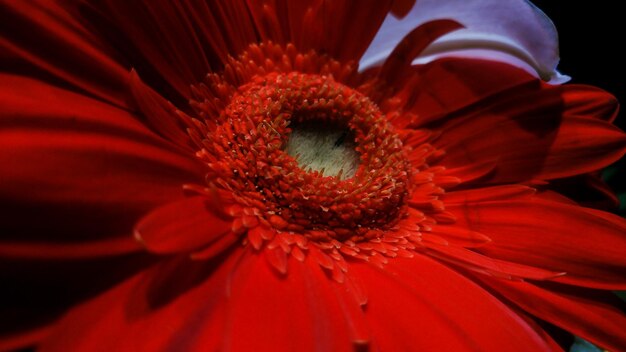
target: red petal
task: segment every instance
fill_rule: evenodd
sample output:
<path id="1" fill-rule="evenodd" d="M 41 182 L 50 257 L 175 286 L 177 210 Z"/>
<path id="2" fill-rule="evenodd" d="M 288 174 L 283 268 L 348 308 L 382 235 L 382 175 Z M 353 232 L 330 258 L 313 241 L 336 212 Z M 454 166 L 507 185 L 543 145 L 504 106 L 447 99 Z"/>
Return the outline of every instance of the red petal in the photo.
<path id="1" fill-rule="evenodd" d="M 58 323 L 56 328 L 50 336 L 39 348 L 43 351 L 131 351 L 135 350 L 152 351 L 174 350 L 195 351 L 205 351 L 208 345 L 218 349 L 222 341 L 225 327 L 224 323 L 228 307 L 228 295 L 232 272 L 242 265 L 249 267 L 253 261 L 236 251 L 218 263 L 207 261 L 195 262 L 189 260 L 186 256 L 165 260 L 90 301 L 73 309 L 69 314 Z"/>
<path id="2" fill-rule="evenodd" d="M 463 267 L 467 269 L 502 278 L 511 279 L 523 279 L 546 280 L 555 278 L 565 273 L 546 270 L 539 268 L 496 259 L 480 254 L 468 249 L 434 243 L 427 243 L 426 246 L 433 251 L 429 252 L 430 255 Z"/>
<path id="3" fill-rule="evenodd" d="M 406 16 L 413 7 L 415 4 L 416 0 L 394 0 L 393 3 L 391 11 L 393 15 L 399 18 L 402 18 Z"/>
<path id="4" fill-rule="evenodd" d="M 264 250 L 265 256 L 270 266 L 278 272 L 278 273 L 283 275 L 287 273 L 288 257 L 286 252 L 280 247 L 274 248 L 268 248 Z"/>
<path id="5" fill-rule="evenodd" d="M 156 253 L 173 253 L 190 251 L 217 241 L 231 232 L 232 222 L 223 220 L 211 211 L 207 205 L 207 200 L 203 197 L 194 197 L 167 204 L 153 211 L 141 219 L 135 228 L 135 237 L 150 251 Z"/>
<path id="6" fill-rule="evenodd" d="M 229 249 L 236 243 L 240 240 L 240 236 L 235 233 L 230 233 L 225 235 L 195 252 L 191 253 L 190 258 L 194 260 L 207 260 L 212 259 L 218 256 Z"/>
<path id="7" fill-rule="evenodd" d="M 521 317 L 545 342 L 549 347 L 549 351 L 560 351 L 558 352 L 564 351 L 563 349 L 548 332 L 544 330 L 538 322 L 537 322 L 525 312 L 518 308 L 509 305 L 509 308 L 515 311 L 517 315 Z M 569 335 L 568 338 L 572 338 Z"/>
<path id="8" fill-rule="evenodd" d="M 514 199 L 530 197 L 536 193 L 535 189 L 526 186 L 516 185 L 508 185 L 504 186 L 499 186 L 458 191 L 449 192 L 444 195 L 442 199 L 446 205 L 482 202 Z"/>
<path id="9" fill-rule="evenodd" d="M 150 131 L 129 113 L 93 99 L 25 78 L 2 74 L 0 78 L 0 162 L 3 166 L 0 185 L 0 192 L 4 201 L 8 201 L 14 205 L 0 214 L 0 222 L 5 230 L 3 237 L 13 235 L 22 239 L 37 237 L 50 241 L 49 231 L 53 231 L 57 239 L 77 238 L 81 241 L 112 233 L 118 236 L 127 232 L 139 216 L 156 206 L 182 197 L 182 184 L 202 181 L 204 173 L 202 165 L 190 156 L 184 156 L 171 150 L 173 146 Z"/>
<path id="10" fill-rule="evenodd" d="M 22 333 L 16 334 L 11 334 L 8 336 L 4 336 L 0 337 L 0 350 L 5 351 L 11 351 L 24 350 L 39 343 L 41 341 L 45 339 L 51 330 L 51 326 L 43 326 Z"/>
<path id="11" fill-rule="evenodd" d="M 0 262 L 0 280 L 3 286 L 0 304 L 0 329 L 2 333 L 0 340 L 0 350 L 14 350 L 5 344 L 24 347 L 43 338 L 47 331 L 40 330 L 43 326 L 51 325 L 72 307 L 123 280 L 147 264 L 149 259 L 155 259 L 140 255 L 122 256 L 118 255 L 104 258 L 93 258 L 94 254 L 100 256 L 110 249 L 106 248 L 97 249 L 90 245 L 93 252 L 81 257 L 81 253 L 75 252 L 76 246 L 69 251 L 65 248 L 59 252 L 57 243 L 48 252 L 43 248 L 35 253 L 31 247 L 17 254 L 20 258 L 1 257 Z M 102 241 L 99 245 L 108 245 L 111 243 Z"/>
<path id="12" fill-rule="evenodd" d="M 350 334 L 342 305 L 347 296 L 335 288 L 341 287 L 329 280 L 315 263 L 290 262 L 289 276 L 278 277 L 263 262 L 263 257 L 237 251 L 230 255 L 213 270 L 213 264 L 195 263 L 178 260 L 162 263 L 104 295 L 74 310 L 61 323 L 52 338 L 42 346 L 42 351 L 61 351 L 65 350 L 88 351 L 96 349 L 117 350 L 171 350 L 202 351 L 207 349 L 234 350 L 288 350 L 317 347 L 323 350 L 350 350 L 352 346 Z"/>
<path id="13" fill-rule="evenodd" d="M 189 135 L 185 132 L 186 130 L 176 114 L 172 105 L 156 92 L 142 82 L 137 73 L 133 70 L 130 76 L 130 87 L 133 97 L 149 126 L 162 136 L 175 143 L 186 151 L 191 153 L 195 152 L 191 146 Z"/>
<path id="14" fill-rule="evenodd" d="M 487 236 L 483 234 L 456 226 L 448 226 L 436 224 L 431 226 L 432 231 L 428 232 L 446 239 L 450 244 L 467 248 L 472 248 L 479 247 L 491 242 L 491 239 Z M 423 235 L 428 233 L 424 232 Z"/>
<path id="15" fill-rule="evenodd" d="M 495 171 L 497 164 L 497 160 L 487 160 L 472 163 L 462 166 L 455 168 L 447 168 L 443 171 L 442 176 L 445 177 L 453 177 L 457 178 L 460 184 L 466 183 L 477 180 L 481 179 L 487 176 Z"/>
<path id="16" fill-rule="evenodd" d="M 37 242 L 0 242 L 0 257 L 5 258 L 34 259 L 41 260 L 60 260 L 92 259 L 99 257 L 105 257 L 130 253 L 141 250 L 141 247 L 129 236 L 120 237 L 116 237 L 93 241 L 86 243 L 72 243 L 68 244 Z"/>
<path id="17" fill-rule="evenodd" d="M 614 215 L 563 203 L 534 198 L 503 201 L 480 202 L 449 206 L 447 209 L 458 217 L 457 226 L 462 226 L 483 233 L 494 241 L 478 250 L 491 257 L 538 267 L 567 274 L 554 280 L 572 284 L 607 289 L 626 289 L 626 220 Z"/>
<path id="18" fill-rule="evenodd" d="M 397 84 L 397 80 L 404 77 L 412 62 L 426 47 L 440 37 L 453 31 L 463 28 L 463 26 L 456 21 L 444 19 L 446 20 L 435 20 L 422 24 L 407 34 L 398 44 L 387 58 L 378 74 L 378 78 L 392 87 Z"/>
<path id="19" fill-rule="evenodd" d="M 404 109 L 417 114 L 418 122 L 415 127 L 423 126 L 443 118 L 449 118 L 452 113 L 497 100 L 507 93 L 522 89 L 529 84 L 536 85 L 534 77 L 522 70 L 503 63 L 482 60 L 445 58 L 423 65 L 412 67 L 411 71 L 404 71 L 409 76 L 402 87 L 396 87 L 397 91 L 396 96 L 404 102 Z"/>
<path id="20" fill-rule="evenodd" d="M 518 316 L 504 304 L 484 290 L 458 273 L 420 254 L 410 259 L 396 258 L 380 270 L 365 263 L 354 263 L 349 270 L 354 275 L 360 277 L 368 291 L 369 299 L 366 314 L 377 349 L 384 351 L 400 351 L 404 350 L 425 351 L 452 351 L 471 350 L 494 351 L 538 351 L 549 350 L 541 337 Z"/>
<path id="21" fill-rule="evenodd" d="M 260 250 L 264 243 L 264 239 L 263 234 L 266 231 L 272 231 L 263 227 L 265 226 L 257 226 L 247 232 L 247 237 L 251 244 L 256 250 Z"/>
<path id="22" fill-rule="evenodd" d="M 470 168 L 477 163 L 496 161 L 513 162 L 519 164 L 532 162 L 528 157 L 536 157 L 535 164 L 527 165 L 533 171 L 543 165 L 537 165 L 552 147 L 550 139 L 554 135 L 546 136 L 551 121 L 554 129 L 559 123 L 555 118 L 562 115 L 596 118 L 610 121 L 617 113 L 617 104 L 612 96 L 596 88 L 576 85 L 556 86 L 544 85 L 523 70 L 501 63 L 480 60 L 447 58 L 434 61 L 428 64 L 415 67 L 415 71 L 396 95 L 405 105 L 404 109 L 417 115 L 417 122 L 406 118 L 400 118 L 393 121 L 398 126 L 426 127 L 430 124 L 448 121 L 472 115 L 485 125 L 468 126 L 464 120 L 459 127 L 467 127 L 461 136 L 451 136 L 445 130 L 442 137 L 454 142 L 474 135 L 484 143 L 491 143 L 492 148 L 479 155 L 471 154 L 464 150 L 457 150 L 456 158 L 457 164 L 447 163 L 446 168 Z M 553 115 L 542 120 L 546 129 L 532 144 L 534 156 L 524 148 L 516 148 L 519 144 L 516 138 L 524 138 L 523 126 L 507 126 L 492 127 L 500 122 L 495 116 L 500 114 L 519 116 L 525 113 L 532 115 L 539 113 L 541 103 L 544 114 Z M 586 170 L 601 166 L 593 165 L 593 161 L 603 165 L 616 159 L 615 154 L 619 154 L 620 143 L 607 155 L 594 155 L 583 150 L 569 150 L 573 153 L 581 152 L 580 157 L 571 156 L 568 160 L 553 160 L 561 164 L 547 166 L 558 170 L 545 170 L 551 173 L 545 176 L 535 171 L 535 177 L 562 177 L 586 171 L 574 166 L 582 162 Z M 591 123 L 597 136 L 591 136 L 586 149 L 605 146 L 597 137 L 605 136 L 616 141 L 621 139 L 614 129 Z M 518 166 L 519 176 L 528 177 L 528 170 L 520 170 L 524 166 Z M 513 170 L 508 170 L 507 178 L 518 180 L 523 177 L 515 177 Z M 571 134 L 560 142 L 576 142 Z M 519 160 L 503 160 L 503 158 L 519 156 Z M 496 144 L 498 140 L 502 141 L 501 134 L 510 139 Z M 555 152 L 566 152 L 561 144 Z M 508 182 L 501 177 L 492 182 Z M 463 179 L 463 173 L 452 174 Z M 541 134 L 535 126 L 533 133 Z M 537 96 L 530 96 L 530 92 L 537 92 Z M 500 152 L 499 148 L 504 148 L 505 152 Z M 580 136 L 586 138 L 587 134 Z"/>
<path id="23" fill-rule="evenodd" d="M 89 19 L 101 36 L 105 36 L 131 61 L 130 63 L 149 84 L 158 84 L 164 80 L 180 94 L 188 99 L 190 91 L 189 86 L 198 82 L 210 71 L 220 68 L 228 55 L 235 56 L 240 53 L 250 44 L 258 41 L 255 31 L 244 2 L 238 0 L 223 2 L 200 2 L 189 0 L 178 1 L 164 0 L 126 1 L 91 1 L 90 6 L 95 7 L 92 16 L 104 16 L 106 20 L 98 17 Z"/>
<path id="24" fill-rule="evenodd" d="M 611 304 L 609 297 L 590 290 L 578 290 L 565 286 L 543 287 L 524 282 L 514 282 L 481 278 L 483 282 L 525 310 L 541 319 L 549 322 L 609 350 L 621 350 L 626 344 L 626 332 L 624 328 L 626 324 L 626 316 L 623 311 Z"/>
<path id="25" fill-rule="evenodd" d="M 459 167 L 487 160 L 497 160 L 497 166 L 493 173 L 484 179 L 476 182 L 489 183 L 505 183 L 526 181 L 534 179 L 551 179 L 571 176 L 597 170 L 619 159 L 626 151 L 626 135 L 615 127 L 601 119 L 568 115 L 560 110 L 559 106 L 562 102 L 558 91 L 554 89 L 521 96 L 513 101 L 506 101 L 494 107 L 470 115 L 459 120 L 454 120 L 443 126 L 441 136 L 433 145 L 446 151 L 446 156 L 438 163 L 450 168 Z"/>
<path id="26" fill-rule="evenodd" d="M 617 99 L 610 94 L 598 88 L 590 86 L 572 84 L 563 86 L 564 93 L 563 97 L 565 106 L 568 113 L 575 116 L 587 116 L 599 118 L 611 123 L 617 115 L 619 107 Z"/>
<path id="27" fill-rule="evenodd" d="M 0 37 L 0 50 L 3 54 L 0 59 L 4 71 L 10 71 L 9 66 L 22 71 L 25 67 L 34 72 L 39 69 L 100 98 L 121 106 L 126 106 L 124 95 L 128 70 L 112 59 L 114 51 L 103 41 L 92 33 L 80 20 L 80 16 L 75 6 L 68 6 L 68 2 L 61 3 L 46 1 L 3 1 L 0 5 L 0 22 L 2 26 Z"/>
<path id="28" fill-rule="evenodd" d="M 269 266 L 257 261 L 245 277 L 239 276 L 233 284 L 233 294 L 230 304 L 231 310 L 228 319 L 222 323 L 226 325 L 225 344 L 224 349 L 235 351 L 272 351 L 307 350 L 314 347 L 322 351 L 351 350 L 353 336 L 348 323 L 349 319 L 342 307 L 342 299 L 334 288 L 336 284 L 325 275 L 316 263 L 308 259 L 303 263 L 290 258 L 287 276 L 278 276 Z M 350 302 L 357 310 L 360 306 L 355 302 Z"/>
<path id="29" fill-rule="evenodd" d="M 389 11 L 392 0 L 381 0 L 369 3 L 365 7 L 362 3 L 351 1 L 316 1 L 322 5 L 316 15 L 316 19 L 312 21 L 322 26 L 305 26 L 309 23 L 299 21 L 298 17 L 291 19 L 294 26 L 300 26 L 302 35 L 302 42 L 307 49 L 313 49 L 319 52 L 325 52 L 341 61 L 358 60 L 366 50 L 378 31 Z M 322 34 L 321 42 L 316 43 L 308 39 Z M 308 48 L 307 42 L 314 44 Z M 345 28 L 352 28 L 347 32 Z"/>
<path id="30" fill-rule="evenodd" d="M 368 3 L 367 6 L 355 1 L 334 1 L 330 2 L 317 0 L 291 1 L 280 0 L 270 2 L 248 1 L 248 6 L 262 40 L 275 42 L 283 45 L 291 42 L 302 52 L 313 50 L 327 54 L 334 58 L 344 61 L 356 60 L 360 58 L 367 48 L 374 37 L 390 9 L 392 0 L 384 0 Z M 351 27 L 350 31 L 344 30 Z"/>

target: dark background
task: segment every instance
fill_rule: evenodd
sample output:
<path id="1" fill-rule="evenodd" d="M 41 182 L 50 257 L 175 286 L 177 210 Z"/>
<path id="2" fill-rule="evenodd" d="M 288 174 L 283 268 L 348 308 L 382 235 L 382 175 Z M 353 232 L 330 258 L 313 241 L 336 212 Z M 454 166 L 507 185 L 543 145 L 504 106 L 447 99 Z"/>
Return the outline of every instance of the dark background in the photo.
<path id="1" fill-rule="evenodd" d="M 626 32 L 626 20 L 617 6 L 618 2 L 611 2 L 607 0 L 600 0 L 580 2 L 560 0 L 534 0 L 533 2 L 547 14 L 554 22 L 559 33 L 561 60 L 559 67 L 561 72 L 571 76 L 573 83 L 586 83 L 600 87 L 616 95 L 622 103 L 626 102 L 626 71 L 622 66 L 626 61 L 626 55 L 619 53 L 618 48 L 626 49 L 626 41 L 622 33 Z M 621 126 L 626 126 L 625 122 L 621 120 Z"/>
<path id="2" fill-rule="evenodd" d="M 626 49 L 626 19 L 618 8 L 619 1 L 600 0 L 580 2 L 561 0 L 533 0 L 532 2 L 545 12 L 554 22 L 559 33 L 561 61 L 559 67 L 561 72 L 572 77 L 572 83 L 582 83 L 597 86 L 615 95 L 622 104 L 622 111 L 614 123 L 624 130 L 626 129 L 626 70 L 624 66 L 626 62 L 626 54 L 619 51 Z M 622 158 L 617 164 L 605 170 L 604 177 L 607 182 L 620 196 L 622 203 L 618 212 L 626 216 L 626 158 Z"/>

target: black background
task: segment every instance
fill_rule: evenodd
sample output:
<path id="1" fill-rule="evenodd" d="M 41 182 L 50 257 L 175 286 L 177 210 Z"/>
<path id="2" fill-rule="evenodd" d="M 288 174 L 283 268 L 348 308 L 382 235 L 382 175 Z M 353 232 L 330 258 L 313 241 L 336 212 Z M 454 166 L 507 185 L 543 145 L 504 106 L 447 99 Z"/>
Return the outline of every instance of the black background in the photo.
<path id="1" fill-rule="evenodd" d="M 619 52 L 618 48 L 626 49 L 626 41 L 622 33 L 626 32 L 626 18 L 618 7 L 619 2 L 611 2 L 607 0 L 584 1 L 546 0 L 534 0 L 533 2 L 549 16 L 555 24 L 559 33 L 561 60 L 559 67 L 561 72 L 572 77 L 572 82 L 590 84 L 600 87 L 614 94 L 621 101 L 622 105 L 626 104 L 626 70 L 622 67 L 626 62 L 626 55 Z M 623 129 L 626 124 L 624 111 L 616 121 Z"/>

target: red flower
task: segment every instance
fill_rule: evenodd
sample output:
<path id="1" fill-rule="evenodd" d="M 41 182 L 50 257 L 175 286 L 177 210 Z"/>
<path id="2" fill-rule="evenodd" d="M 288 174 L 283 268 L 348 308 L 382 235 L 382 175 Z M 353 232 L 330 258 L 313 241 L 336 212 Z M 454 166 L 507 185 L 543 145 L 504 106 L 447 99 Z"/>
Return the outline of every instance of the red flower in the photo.
<path id="1" fill-rule="evenodd" d="M 557 85 L 566 79 L 556 72 L 556 35 L 548 19 L 524 1 L 469 1 L 462 5 L 433 1 L 377 1 L 367 5 L 356 1 L 68 1 L 3 2 L 1 12 L 0 146 L 2 214 L 0 252 L 4 285 L 2 349 L 37 344 L 43 351 L 146 350 L 494 350 L 560 350 L 552 335 L 555 326 L 615 351 L 626 347 L 626 318 L 608 290 L 626 289 L 626 220 L 585 206 L 554 191 L 565 184 L 608 193 L 593 173 L 620 158 L 626 150 L 626 136 L 611 124 L 618 108 L 613 96 L 589 86 Z M 374 39 L 389 10 L 407 17 L 402 22 L 389 17 Z"/>

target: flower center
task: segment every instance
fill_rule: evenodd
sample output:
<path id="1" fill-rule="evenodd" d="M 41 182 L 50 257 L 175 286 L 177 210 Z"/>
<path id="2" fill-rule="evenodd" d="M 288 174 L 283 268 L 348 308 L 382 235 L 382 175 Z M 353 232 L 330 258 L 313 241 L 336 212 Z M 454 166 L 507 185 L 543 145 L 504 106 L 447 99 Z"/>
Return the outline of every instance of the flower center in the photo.
<path id="1" fill-rule="evenodd" d="M 208 180 L 230 191 L 237 202 L 259 217 L 261 221 L 279 230 L 303 233 L 312 238 L 354 240 L 376 236 L 377 231 L 390 227 L 403 213 L 409 189 L 410 167 L 403 151 L 403 145 L 375 104 L 358 92 L 336 81 L 330 76 L 289 72 L 255 76 L 247 83 L 239 87 L 221 113 L 214 129 L 204 145 L 206 152 L 198 152 L 212 170 Z"/>
<path id="2" fill-rule="evenodd" d="M 286 144 L 285 151 L 297 160 L 300 168 L 310 171 L 317 171 L 326 176 L 334 176 L 344 180 L 354 176 L 359 165 L 360 158 L 355 149 L 354 133 L 348 127 L 329 123 L 321 124 L 314 121 L 307 121 L 302 123 L 297 122 L 290 124 L 291 133 Z"/>

